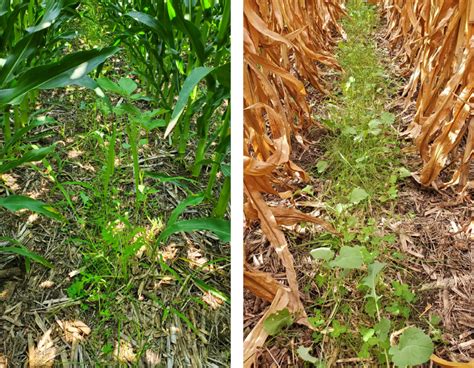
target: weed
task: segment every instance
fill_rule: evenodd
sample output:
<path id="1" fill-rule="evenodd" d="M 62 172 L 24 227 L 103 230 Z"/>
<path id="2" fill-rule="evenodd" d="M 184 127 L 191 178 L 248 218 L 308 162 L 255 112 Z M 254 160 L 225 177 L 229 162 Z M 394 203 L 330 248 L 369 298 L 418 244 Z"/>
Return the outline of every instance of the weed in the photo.
<path id="1" fill-rule="evenodd" d="M 390 366 L 394 362 L 396 366 L 416 364 L 427 360 L 432 350 L 432 344 L 429 336 L 419 329 L 408 330 L 401 335 L 397 346 L 390 346 L 389 334 L 403 327 L 411 312 L 411 304 L 417 297 L 407 285 L 395 280 L 388 285 L 383 274 L 390 265 L 377 260 L 385 256 L 384 251 L 397 240 L 393 234 L 384 234 L 377 219 L 377 208 L 385 204 L 390 206 L 397 198 L 398 180 L 407 176 L 407 170 L 401 167 L 394 115 L 384 109 L 385 102 L 392 91 L 388 74 L 385 70 L 372 37 L 378 25 L 378 18 L 374 9 L 362 1 L 354 0 L 348 3 L 349 16 L 342 22 L 348 38 L 339 43 L 337 57 L 344 71 L 338 92 L 330 98 L 328 117 L 324 121 L 330 132 L 323 144 L 326 151 L 324 157 L 315 167 L 315 173 L 324 178 L 338 178 L 330 186 L 326 194 L 328 211 L 335 216 L 337 229 L 341 234 L 341 238 L 330 235 L 320 235 L 310 243 L 317 245 L 310 253 L 317 263 L 319 270 L 314 281 L 319 289 L 319 296 L 315 303 L 318 307 L 310 314 L 309 321 L 317 331 L 312 335 L 316 344 L 324 343 L 324 334 L 338 340 L 339 349 L 350 349 L 361 358 L 377 359 L 378 365 Z M 412 360 L 404 358 L 403 351 L 414 348 Z M 421 344 L 417 349 L 412 345 L 416 342 L 408 340 L 412 337 Z M 331 311 L 327 311 L 328 304 L 332 306 Z M 351 300 L 351 294 L 359 301 Z"/>

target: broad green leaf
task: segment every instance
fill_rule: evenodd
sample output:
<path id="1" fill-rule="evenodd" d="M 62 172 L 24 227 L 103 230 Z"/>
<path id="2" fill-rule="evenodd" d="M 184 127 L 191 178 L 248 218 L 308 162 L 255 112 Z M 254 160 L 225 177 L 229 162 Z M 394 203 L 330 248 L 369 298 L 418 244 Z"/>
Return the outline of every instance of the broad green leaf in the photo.
<path id="1" fill-rule="evenodd" d="M 383 112 L 380 117 L 380 120 L 384 123 L 382 124 L 388 125 L 392 125 L 395 121 L 395 115 L 391 113 L 385 112 Z"/>
<path id="2" fill-rule="evenodd" d="M 359 187 L 353 189 L 349 197 L 349 201 L 354 204 L 357 204 L 364 200 L 368 197 L 368 193 L 363 189 Z"/>
<path id="3" fill-rule="evenodd" d="M 122 89 L 125 93 L 126 95 L 130 96 L 138 87 L 138 86 L 132 79 L 128 78 L 121 78 L 118 82 L 118 84 Z"/>
<path id="4" fill-rule="evenodd" d="M 32 211 L 46 216 L 60 221 L 63 219 L 57 210 L 45 203 L 28 197 L 17 195 L 11 195 L 11 196 L 0 198 L 0 207 L 3 207 L 12 212 L 15 212 L 22 209 L 27 209 Z"/>
<path id="5" fill-rule="evenodd" d="M 167 124 L 165 120 L 163 119 L 157 119 L 153 120 L 149 120 L 139 121 L 142 126 L 148 131 L 150 131 L 156 128 L 163 127 L 165 127 Z"/>
<path id="6" fill-rule="evenodd" d="M 230 242 L 230 222 L 226 220 L 221 219 L 209 218 L 200 218 L 196 219 L 186 220 L 176 222 L 172 225 L 166 228 L 160 235 L 158 241 L 164 241 L 172 234 L 179 232 L 187 232 L 202 231 L 204 230 L 212 232 L 224 243 Z"/>
<path id="7" fill-rule="evenodd" d="M 263 325 L 265 330 L 269 335 L 273 336 L 277 334 L 284 328 L 293 325 L 293 318 L 288 309 L 286 308 L 275 313 L 271 314 L 264 320 Z"/>
<path id="8" fill-rule="evenodd" d="M 134 19 L 138 22 L 143 24 L 160 34 L 164 31 L 157 19 L 148 14 L 136 11 L 131 11 L 125 14 L 126 15 Z"/>
<path id="9" fill-rule="evenodd" d="M 157 33 L 160 37 L 162 39 L 170 45 L 172 45 L 166 41 L 168 41 L 168 35 L 164 27 L 159 23 L 157 19 L 145 13 L 136 11 L 131 11 L 125 14 L 125 15 L 130 17 L 137 21 L 137 22 L 141 23 L 145 25 Z"/>
<path id="10" fill-rule="evenodd" d="M 221 170 L 223 174 L 225 177 L 229 177 L 231 174 L 231 170 L 230 165 L 226 164 L 221 164 Z"/>
<path id="11" fill-rule="evenodd" d="M 116 47 L 108 47 L 103 49 L 96 49 L 69 54 L 59 61 L 54 63 L 40 66 L 29 69 L 18 78 L 14 86 L 10 88 L 0 90 L 0 106 L 13 103 L 17 103 L 22 96 L 31 91 L 37 89 L 48 89 L 66 86 L 72 84 L 80 84 L 85 76 L 108 58 L 120 49 Z"/>
<path id="12" fill-rule="evenodd" d="M 313 357 L 310 353 L 311 348 L 307 348 L 303 346 L 299 346 L 297 350 L 297 353 L 300 358 L 305 361 L 314 364 L 316 364 L 320 362 L 318 358 Z"/>
<path id="13" fill-rule="evenodd" d="M 374 119 L 370 121 L 368 125 L 369 127 L 369 131 L 371 134 L 376 136 L 380 134 L 382 131 L 380 127 L 383 123 L 379 120 L 378 119 Z"/>
<path id="14" fill-rule="evenodd" d="M 99 86 L 103 89 L 117 94 L 122 95 L 124 91 L 123 90 L 120 86 L 112 81 L 108 78 L 104 77 L 99 77 L 96 81 Z"/>
<path id="15" fill-rule="evenodd" d="M 322 173 L 328 168 L 329 164 L 327 161 L 322 160 L 318 161 L 318 162 L 316 166 L 318 173 Z"/>
<path id="16" fill-rule="evenodd" d="M 378 298 L 376 294 L 376 287 L 378 276 L 380 272 L 385 266 L 387 264 L 376 261 L 368 266 L 368 276 L 367 276 L 362 280 L 362 284 L 370 288 L 371 292 L 370 296 L 377 300 Z"/>
<path id="17" fill-rule="evenodd" d="M 29 162 L 33 162 L 42 160 L 46 156 L 51 153 L 55 150 L 55 145 L 51 145 L 53 146 L 44 147 L 36 149 L 31 150 L 27 152 L 21 157 L 18 159 L 10 161 L 4 164 L 0 165 L 0 174 L 5 173 L 19 166 L 24 163 Z"/>
<path id="18" fill-rule="evenodd" d="M 158 31 L 160 26 L 158 21 L 153 17 L 148 14 L 141 12 L 135 11 L 131 11 L 125 14 L 126 15 L 141 23 L 146 25 L 151 28 Z"/>
<path id="19" fill-rule="evenodd" d="M 231 83 L 230 63 L 227 63 L 217 68 L 213 71 L 213 74 L 222 86 L 228 90 L 230 90 L 231 84 Z"/>
<path id="20" fill-rule="evenodd" d="M 368 286 L 369 288 L 374 290 L 376 286 L 378 276 L 381 270 L 384 268 L 386 264 L 376 261 L 368 266 L 368 276 L 363 279 L 362 281 L 363 285 Z"/>
<path id="21" fill-rule="evenodd" d="M 414 327 L 410 327 L 401 334 L 398 345 L 390 347 L 389 353 L 392 355 L 392 360 L 396 367 L 403 367 L 420 365 L 428 361 L 434 350 L 434 345 L 430 337 L 424 333 L 421 329 Z"/>
<path id="22" fill-rule="evenodd" d="M 213 68 L 205 67 L 199 67 L 194 69 L 186 79 L 180 92 L 178 98 L 178 100 L 172 114 L 171 119 L 166 130 L 165 134 L 165 138 L 169 135 L 176 125 L 180 117 L 183 112 L 186 105 L 189 97 L 192 91 L 197 84 L 213 70 Z"/>
<path id="23" fill-rule="evenodd" d="M 167 226 L 170 226 L 175 223 L 180 215 L 185 211 L 187 207 L 197 205 L 201 203 L 204 199 L 204 197 L 201 193 L 201 195 L 197 195 L 191 196 L 180 202 L 175 208 L 172 212 L 169 219 L 168 218 Z"/>
<path id="24" fill-rule="evenodd" d="M 31 251 L 25 247 L 21 246 L 17 246 L 19 247 L 0 247 L 0 252 L 2 252 L 14 254 L 22 256 L 41 264 L 46 267 L 51 268 L 53 268 L 53 265 L 43 257 Z"/>
<path id="25" fill-rule="evenodd" d="M 230 26 L 231 0 L 224 0 L 224 5 L 223 14 L 219 25 L 219 29 L 218 33 L 217 38 L 219 44 L 224 44 L 228 39 L 229 32 L 230 30 Z"/>
<path id="26" fill-rule="evenodd" d="M 315 259 L 318 260 L 330 261 L 334 256 L 334 252 L 329 248 L 324 247 L 320 248 L 317 248 L 310 251 L 311 256 Z"/>
<path id="27" fill-rule="evenodd" d="M 379 338 L 382 341 L 387 339 L 389 334 L 391 325 L 391 321 L 390 320 L 386 318 L 382 318 L 374 327 L 375 332 Z"/>
<path id="28" fill-rule="evenodd" d="M 119 116 L 128 114 L 130 118 L 130 116 L 131 116 L 135 118 L 140 118 L 141 116 L 141 110 L 135 106 L 129 103 L 122 103 L 114 107 L 114 112 Z"/>
<path id="29" fill-rule="evenodd" d="M 363 247 L 357 246 L 352 247 L 346 246 L 341 247 L 339 255 L 332 261 L 330 263 L 330 267 L 338 267 L 346 269 L 357 269 L 361 268 L 364 262 L 363 257 L 362 251 Z"/>
<path id="30" fill-rule="evenodd" d="M 399 174 L 400 178 L 404 178 L 409 177 L 411 176 L 411 172 L 407 169 L 404 167 L 400 167 L 398 171 L 399 171 Z"/>
<path id="31" fill-rule="evenodd" d="M 37 33 L 32 35 L 30 34 L 24 37 L 18 41 L 13 49 L 10 54 L 6 57 L 5 62 L 0 72 L 0 86 L 2 86 L 10 81 L 14 75 L 21 63 L 36 51 L 37 51 L 39 46 L 42 35 Z"/>

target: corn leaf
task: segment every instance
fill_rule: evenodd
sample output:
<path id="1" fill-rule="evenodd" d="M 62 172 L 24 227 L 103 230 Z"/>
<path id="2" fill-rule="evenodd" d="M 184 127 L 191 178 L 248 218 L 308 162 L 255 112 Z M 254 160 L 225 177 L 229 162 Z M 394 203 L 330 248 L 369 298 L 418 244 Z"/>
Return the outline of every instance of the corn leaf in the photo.
<path id="1" fill-rule="evenodd" d="M 43 202 L 28 197 L 17 195 L 11 195 L 11 196 L 0 198 L 0 207 L 3 207 L 12 212 L 15 212 L 22 209 L 26 209 L 46 216 L 59 221 L 63 221 L 63 218 L 59 212 L 55 209 L 49 205 Z"/>
<path id="2" fill-rule="evenodd" d="M 17 103 L 22 96 L 31 91 L 37 89 L 48 89 L 66 86 L 72 84 L 77 84 L 81 85 L 82 78 L 112 55 L 118 52 L 119 48 L 115 47 L 109 47 L 102 49 L 95 49 L 86 51 L 82 51 L 68 55 L 58 62 L 32 68 L 28 70 L 20 76 L 18 78 L 14 86 L 0 90 L 0 106 L 8 104 Z"/>
<path id="3" fill-rule="evenodd" d="M 170 122 L 169 122 L 164 136 L 167 137 L 175 127 L 180 117 L 184 110 L 190 95 L 195 86 L 205 77 L 214 70 L 214 68 L 204 67 L 198 67 L 192 70 L 192 71 L 186 79 L 180 92 L 178 98 L 178 100 L 173 111 Z"/>

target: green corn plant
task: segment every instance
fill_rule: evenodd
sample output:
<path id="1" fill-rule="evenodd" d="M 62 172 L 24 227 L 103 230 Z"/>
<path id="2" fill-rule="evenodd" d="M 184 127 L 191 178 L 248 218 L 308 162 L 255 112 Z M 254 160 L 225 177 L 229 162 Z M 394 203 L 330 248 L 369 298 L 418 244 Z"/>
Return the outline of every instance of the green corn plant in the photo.
<path id="1" fill-rule="evenodd" d="M 37 126 L 44 122 L 30 119 L 34 115 L 30 111 L 39 90 L 63 87 L 69 85 L 77 85 L 96 89 L 96 83 L 87 75 L 93 70 L 118 51 L 118 47 L 111 47 L 82 51 L 62 56 L 60 50 L 61 40 L 69 38 L 62 31 L 62 26 L 69 19 L 75 16 L 75 6 L 77 1 L 48 0 L 39 8 L 34 0 L 2 1 L 0 8 L 0 122 L 3 133 L 3 143 L 0 147 L 0 174 L 5 173 L 23 164 L 41 160 L 54 151 L 55 146 L 39 147 L 28 144 L 27 135 Z M 0 199 L 0 206 L 13 211 L 26 208 L 57 219 L 59 215 L 41 202 L 23 196 L 12 196 Z"/>
<path id="2" fill-rule="evenodd" d="M 131 0 L 121 3 L 110 0 L 100 0 L 88 4 L 90 16 L 102 16 L 99 21 L 106 24 L 110 33 L 116 39 L 116 43 L 124 45 L 131 65 L 142 81 L 148 93 L 152 98 L 151 104 L 167 110 L 163 115 L 163 119 L 166 124 L 165 138 L 169 136 L 176 146 L 180 157 L 186 156 L 189 141 L 197 141 L 194 163 L 190 168 L 191 174 L 197 178 L 209 166 L 210 173 L 207 194 L 208 200 L 220 196 L 215 192 L 215 177 L 219 171 L 229 146 L 229 122 L 226 118 L 230 99 L 230 0 L 200 1 L 164 0 Z"/>

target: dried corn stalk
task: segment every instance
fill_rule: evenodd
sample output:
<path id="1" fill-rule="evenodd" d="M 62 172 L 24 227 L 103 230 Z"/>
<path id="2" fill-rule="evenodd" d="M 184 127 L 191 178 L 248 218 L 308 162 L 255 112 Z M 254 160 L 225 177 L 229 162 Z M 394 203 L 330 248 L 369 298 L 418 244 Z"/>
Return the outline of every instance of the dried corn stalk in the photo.
<path id="1" fill-rule="evenodd" d="M 400 57 L 407 73 L 410 77 L 404 91 L 405 96 L 410 100 L 416 97 L 416 113 L 408 131 L 415 141 L 423 162 L 423 166 L 420 173 L 420 182 L 424 185 L 432 185 L 439 188 L 454 187 L 461 193 L 474 186 L 472 160 L 474 151 L 474 0 L 384 0 L 385 15 L 389 24 L 387 36 L 393 48 L 398 48 Z M 441 180 L 440 173 L 449 167 L 455 168 L 449 179 Z"/>
<path id="2" fill-rule="evenodd" d="M 247 221 L 258 220 L 264 233 L 275 250 L 286 270 L 288 288 L 274 280 L 271 275 L 262 275 L 249 270 L 245 274 L 246 287 L 256 295 L 265 295 L 272 305 L 266 314 L 286 307 L 295 314 L 299 323 L 306 323 L 306 317 L 299 296 L 298 286 L 292 257 L 280 225 L 305 221 L 315 222 L 332 231 L 331 227 L 323 221 L 289 208 L 269 207 L 263 196 L 264 192 L 285 199 L 291 192 L 290 179 L 307 180 L 308 176 L 303 170 L 290 160 L 292 138 L 304 145 L 301 133 L 304 127 L 313 123 L 306 99 L 306 91 L 303 81 L 307 81 L 322 92 L 326 92 L 322 78 L 323 68 L 339 68 L 330 51 L 335 41 L 334 37 L 343 33 L 337 21 L 344 11 L 340 3 L 334 0 L 276 0 L 272 1 L 244 0 L 244 173 L 245 213 Z M 245 367 L 254 366 L 257 348 L 262 346 L 267 336 L 262 326 L 263 318 L 247 337 L 245 343 Z"/>

